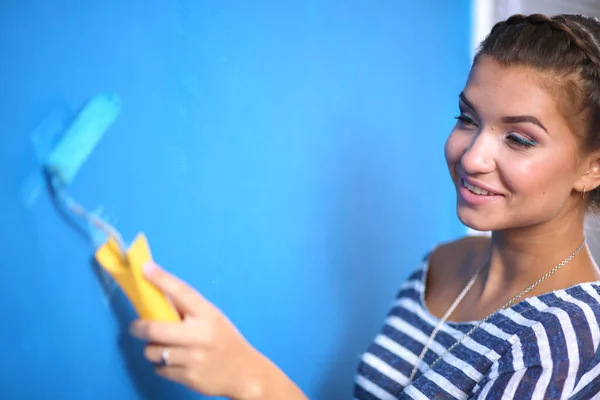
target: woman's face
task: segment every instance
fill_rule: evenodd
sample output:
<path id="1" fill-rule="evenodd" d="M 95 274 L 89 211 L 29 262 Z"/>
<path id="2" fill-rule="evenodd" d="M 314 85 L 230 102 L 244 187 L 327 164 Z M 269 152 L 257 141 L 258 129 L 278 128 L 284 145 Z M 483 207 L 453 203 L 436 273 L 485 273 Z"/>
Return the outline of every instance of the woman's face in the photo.
<path id="1" fill-rule="evenodd" d="M 542 85 L 543 77 L 533 70 L 523 67 L 503 67 L 492 58 L 484 56 L 474 66 L 459 100 L 460 116 L 446 143 L 445 154 L 449 169 L 457 190 L 457 212 L 460 220 L 470 228 L 483 231 L 527 227 L 542 224 L 565 215 L 581 205 L 579 194 L 573 190 L 579 175 L 578 140 L 560 113 L 558 105 Z"/>

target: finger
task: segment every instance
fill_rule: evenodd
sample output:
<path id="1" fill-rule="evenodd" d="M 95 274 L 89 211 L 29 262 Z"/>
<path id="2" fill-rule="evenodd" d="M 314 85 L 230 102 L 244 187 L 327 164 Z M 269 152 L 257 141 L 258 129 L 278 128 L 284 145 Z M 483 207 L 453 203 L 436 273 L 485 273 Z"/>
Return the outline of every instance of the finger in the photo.
<path id="1" fill-rule="evenodd" d="M 141 340 L 168 345 L 183 346 L 195 344 L 195 335 L 194 331 L 190 325 L 184 322 L 173 323 L 169 322 L 160 322 L 145 320 L 135 320 L 130 327 L 130 333 Z"/>
<path id="2" fill-rule="evenodd" d="M 195 289 L 179 278 L 169 273 L 154 263 L 149 263 L 144 268 L 144 273 L 147 279 L 152 283 L 160 290 L 167 295 L 179 312 L 183 314 L 197 315 L 202 312 L 210 304 Z"/>
<path id="3" fill-rule="evenodd" d="M 157 365 L 162 368 L 166 367 L 183 366 L 188 361 L 190 349 L 186 347 L 168 346 L 164 346 L 153 344 L 145 347 L 144 352 L 144 357 L 150 362 Z"/>
<path id="4" fill-rule="evenodd" d="M 186 375 L 187 368 L 180 366 L 174 365 L 172 366 L 159 366 L 155 367 L 156 373 L 161 376 L 172 381 L 185 385 L 187 384 Z"/>

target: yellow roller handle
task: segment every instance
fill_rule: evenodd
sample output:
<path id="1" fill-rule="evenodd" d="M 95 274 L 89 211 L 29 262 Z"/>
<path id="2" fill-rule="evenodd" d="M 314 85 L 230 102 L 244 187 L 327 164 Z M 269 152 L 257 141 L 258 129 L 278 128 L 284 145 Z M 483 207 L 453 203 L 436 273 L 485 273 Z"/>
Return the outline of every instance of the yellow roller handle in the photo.
<path id="1" fill-rule="evenodd" d="M 175 322 L 181 319 L 179 314 L 168 300 L 166 296 L 143 276 L 142 268 L 148 262 L 153 261 L 145 234 L 139 233 L 125 255 L 122 254 L 117 243 L 112 237 L 96 251 L 95 257 L 99 263 L 113 278 L 131 302 L 138 315 L 142 319 L 158 321 Z"/>

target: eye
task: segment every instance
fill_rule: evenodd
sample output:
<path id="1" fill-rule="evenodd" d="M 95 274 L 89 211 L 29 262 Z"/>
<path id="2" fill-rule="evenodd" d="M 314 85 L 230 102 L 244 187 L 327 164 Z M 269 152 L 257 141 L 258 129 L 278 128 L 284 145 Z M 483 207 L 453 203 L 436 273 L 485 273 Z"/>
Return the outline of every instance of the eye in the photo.
<path id="1" fill-rule="evenodd" d="M 507 137 L 508 140 L 512 143 L 518 146 L 526 148 L 530 148 L 535 146 L 538 144 L 533 140 L 514 133 L 510 133 Z"/>
<path id="2" fill-rule="evenodd" d="M 459 114 L 461 115 L 455 117 L 455 119 L 459 121 L 459 124 L 466 126 L 476 126 L 474 119 L 467 115 L 463 113 Z"/>

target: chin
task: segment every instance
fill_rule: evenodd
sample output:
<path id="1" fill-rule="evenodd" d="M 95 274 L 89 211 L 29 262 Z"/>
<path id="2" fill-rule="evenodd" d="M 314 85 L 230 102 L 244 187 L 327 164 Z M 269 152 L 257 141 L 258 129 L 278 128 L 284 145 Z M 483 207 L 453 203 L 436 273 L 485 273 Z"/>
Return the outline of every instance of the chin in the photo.
<path id="1" fill-rule="evenodd" d="M 482 232 L 499 230 L 505 228 L 497 221 L 495 221 L 487 215 L 483 215 L 472 209 L 466 209 L 459 205 L 457 208 L 457 216 L 463 225 L 473 230 Z"/>
<path id="2" fill-rule="evenodd" d="M 493 225 L 482 221 L 478 221 L 474 219 L 470 218 L 464 218 L 460 216 L 460 214 L 459 213 L 458 217 L 462 224 L 466 227 L 471 229 L 475 231 L 479 231 L 484 232 L 491 231 L 495 230 Z"/>
<path id="3" fill-rule="evenodd" d="M 544 215 L 524 215 L 514 216 L 510 218 L 505 217 L 508 215 L 506 210 L 491 210 L 475 209 L 459 205 L 457 207 L 457 216 L 461 223 L 472 230 L 484 232 L 530 228 L 544 224 L 552 220 L 552 217 Z"/>

